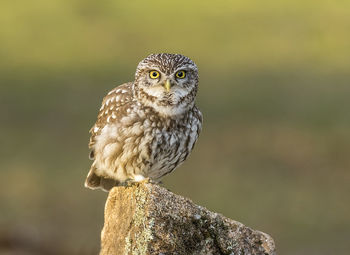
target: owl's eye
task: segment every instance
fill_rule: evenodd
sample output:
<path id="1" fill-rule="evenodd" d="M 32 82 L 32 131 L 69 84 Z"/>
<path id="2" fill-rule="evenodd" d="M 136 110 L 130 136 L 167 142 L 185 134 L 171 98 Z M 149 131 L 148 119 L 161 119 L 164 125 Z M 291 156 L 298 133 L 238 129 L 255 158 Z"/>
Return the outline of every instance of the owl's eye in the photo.
<path id="1" fill-rule="evenodd" d="M 160 74 L 158 71 L 153 70 L 149 72 L 149 74 L 150 78 L 155 79 L 159 78 Z"/>
<path id="2" fill-rule="evenodd" d="M 186 77 L 186 72 L 182 70 L 179 71 L 175 73 L 177 74 L 175 74 L 177 78 L 182 79 Z"/>

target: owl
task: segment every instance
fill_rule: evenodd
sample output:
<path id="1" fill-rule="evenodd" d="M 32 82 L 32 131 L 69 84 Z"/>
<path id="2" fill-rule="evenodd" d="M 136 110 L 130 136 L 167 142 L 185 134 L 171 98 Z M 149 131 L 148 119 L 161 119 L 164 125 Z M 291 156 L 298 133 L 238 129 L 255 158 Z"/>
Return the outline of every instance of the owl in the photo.
<path id="1" fill-rule="evenodd" d="M 157 183 L 164 176 L 172 171 L 187 159 L 196 142 L 202 127 L 202 114 L 195 104 L 195 100 L 198 88 L 198 70 L 196 64 L 189 58 L 179 54 L 163 54 L 151 54 L 140 62 L 137 67 L 134 81 L 123 84 L 110 91 L 104 98 L 95 125 L 90 129 L 91 136 L 89 144 L 90 151 L 90 157 L 93 161 L 84 186 L 93 189 L 99 188 L 108 192 L 113 186 L 149 180 Z"/>

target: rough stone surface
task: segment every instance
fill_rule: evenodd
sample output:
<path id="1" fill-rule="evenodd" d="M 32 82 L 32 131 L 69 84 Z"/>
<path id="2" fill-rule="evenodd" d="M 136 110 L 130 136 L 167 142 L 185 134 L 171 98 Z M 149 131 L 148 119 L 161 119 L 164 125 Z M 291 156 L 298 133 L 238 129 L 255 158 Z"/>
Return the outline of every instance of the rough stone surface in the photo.
<path id="1" fill-rule="evenodd" d="M 225 217 L 220 214 L 208 211 L 206 208 L 196 205 L 190 200 L 175 194 L 157 185 L 146 183 L 142 183 L 124 187 L 115 187 L 110 191 L 105 208 L 105 221 L 101 236 L 101 248 L 100 255 L 134 255 L 153 254 L 157 255 L 215 254 L 240 255 L 247 254 L 275 254 L 275 247 L 273 239 L 267 234 L 249 228 L 238 222 Z"/>

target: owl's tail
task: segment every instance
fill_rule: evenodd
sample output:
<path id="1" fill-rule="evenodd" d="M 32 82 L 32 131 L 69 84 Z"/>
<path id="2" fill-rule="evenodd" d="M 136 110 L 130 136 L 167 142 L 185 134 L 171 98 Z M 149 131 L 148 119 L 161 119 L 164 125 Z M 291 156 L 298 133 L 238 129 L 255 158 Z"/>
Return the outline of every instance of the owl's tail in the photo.
<path id="1" fill-rule="evenodd" d="M 96 189 L 100 189 L 104 191 L 109 192 L 113 187 L 117 185 L 117 181 L 116 181 L 112 179 L 106 178 L 102 176 L 100 176 L 95 173 L 95 169 L 96 169 L 94 165 L 92 165 L 92 166 L 85 181 L 84 187 L 92 189 L 94 190 Z"/>

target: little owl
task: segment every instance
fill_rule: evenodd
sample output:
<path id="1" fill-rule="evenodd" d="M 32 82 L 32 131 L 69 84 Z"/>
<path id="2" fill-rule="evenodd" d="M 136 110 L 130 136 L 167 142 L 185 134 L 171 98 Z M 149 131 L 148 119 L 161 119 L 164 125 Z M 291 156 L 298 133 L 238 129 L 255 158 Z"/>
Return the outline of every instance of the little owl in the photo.
<path id="1" fill-rule="evenodd" d="M 92 189 L 100 188 L 106 191 L 117 185 L 122 185 L 129 182 L 139 182 L 146 179 L 157 182 L 165 175 L 171 172 L 185 160 L 192 150 L 201 130 L 203 116 L 195 104 L 195 99 L 198 87 L 198 69 L 194 62 L 189 58 L 179 54 L 151 54 L 140 62 L 137 67 L 134 81 L 123 84 L 110 91 L 104 98 L 95 125 L 90 129 L 91 136 L 89 146 L 91 150 L 90 157 L 93 161 L 92 165 L 85 182 L 85 186 Z"/>

